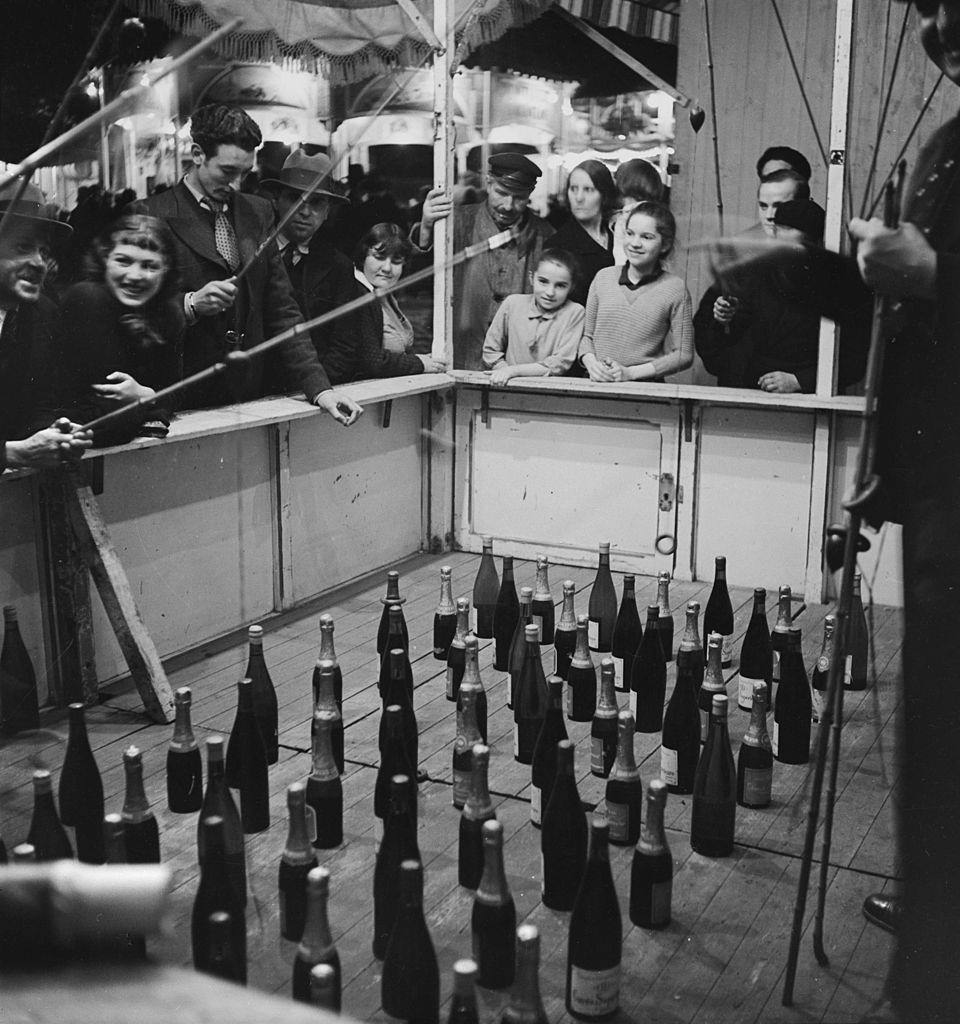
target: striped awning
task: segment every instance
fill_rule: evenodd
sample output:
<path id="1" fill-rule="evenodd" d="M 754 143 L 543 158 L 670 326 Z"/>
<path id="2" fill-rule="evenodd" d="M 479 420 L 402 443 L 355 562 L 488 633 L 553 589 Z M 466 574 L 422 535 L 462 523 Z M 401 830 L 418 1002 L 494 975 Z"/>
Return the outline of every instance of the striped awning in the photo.
<path id="1" fill-rule="evenodd" d="M 574 15 L 602 28 L 615 28 L 639 38 L 645 37 L 674 45 L 678 43 L 680 0 L 598 0 L 558 0 L 558 5 Z"/>

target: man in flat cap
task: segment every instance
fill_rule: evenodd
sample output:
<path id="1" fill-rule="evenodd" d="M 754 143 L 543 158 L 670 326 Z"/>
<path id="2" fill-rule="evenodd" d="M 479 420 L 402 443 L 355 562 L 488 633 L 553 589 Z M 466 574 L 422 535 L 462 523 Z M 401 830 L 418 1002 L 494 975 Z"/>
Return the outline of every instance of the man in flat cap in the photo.
<path id="1" fill-rule="evenodd" d="M 459 265 L 454 272 L 454 317 L 453 366 L 459 369 L 482 369 L 482 348 L 486 332 L 499 305 L 507 295 L 531 291 L 530 277 L 537 264 L 546 239 L 554 233 L 551 226 L 528 209 L 531 194 L 542 172 L 538 166 L 523 154 L 507 152 L 492 156 L 488 164 L 487 199 L 483 202 L 459 206 L 454 217 L 454 250 L 458 252 L 465 247 L 485 240 L 495 234 L 516 227 L 520 234 L 507 244 Z M 453 207 L 451 193 L 437 187 L 426 195 L 421 221 L 412 228 L 411 240 L 423 250 L 432 248 L 434 223 L 451 214 Z"/>

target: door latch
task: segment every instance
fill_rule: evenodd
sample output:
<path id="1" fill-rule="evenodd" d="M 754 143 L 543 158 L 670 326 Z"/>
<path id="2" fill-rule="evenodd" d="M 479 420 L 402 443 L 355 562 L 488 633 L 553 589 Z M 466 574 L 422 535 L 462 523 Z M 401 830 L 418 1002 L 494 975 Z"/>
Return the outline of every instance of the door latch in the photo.
<path id="1" fill-rule="evenodd" d="M 659 510 L 662 512 L 668 512 L 673 509 L 675 497 L 675 480 L 673 474 L 669 473 L 663 473 L 660 478 L 659 487 Z"/>

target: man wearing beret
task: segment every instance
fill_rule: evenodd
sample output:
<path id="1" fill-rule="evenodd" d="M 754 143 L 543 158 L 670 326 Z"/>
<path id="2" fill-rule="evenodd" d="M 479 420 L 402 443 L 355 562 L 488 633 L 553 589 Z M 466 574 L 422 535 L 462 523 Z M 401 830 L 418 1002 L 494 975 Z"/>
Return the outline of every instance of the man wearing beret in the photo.
<path id="1" fill-rule="evenodd" d="M 531 194 L 542 172 L 538 166 L 522 154 L 509 152 L 491 156 L 488 165 L 487 199 L 483 202 L 459 206 L 454 217 L 454 251 L 459 251 L 507 229 L 518 228 L 518 236 L 505 245 L 460 264 L 454 271 L 454 317 L 453 366 L 459 369 L 482 369 L 482 348 L 486 332 L 499 305 L 507 295 L 531 291 L 530 276 L 537 264 L 546 239 L 554 233 L 551 226 L 528 209 Z M 453 207 L 451 195 L 442 188 L 435 188 L 426 195 L 421 221 L 412 228 L 411 240 L 423 250 L 432 248 L 434 223 L 451 214 Z"/>

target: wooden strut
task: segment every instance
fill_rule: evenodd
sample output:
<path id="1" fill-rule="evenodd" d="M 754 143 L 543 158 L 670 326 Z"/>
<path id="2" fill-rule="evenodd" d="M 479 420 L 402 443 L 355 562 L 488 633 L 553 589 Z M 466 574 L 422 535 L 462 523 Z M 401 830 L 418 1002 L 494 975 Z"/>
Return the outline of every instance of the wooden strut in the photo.
<path id="1" fill-rule="evenodd" d="M 714 160 L 715 179 L 719 234 L 722 238 L 724 234 L 724 208 L 723 204 L 718 137 L 716 98 L 711 28 L 709 10 L 709 0 L 703 0 L 703 9 L 707 50 L 710 93 L 712 141 Z"/>

